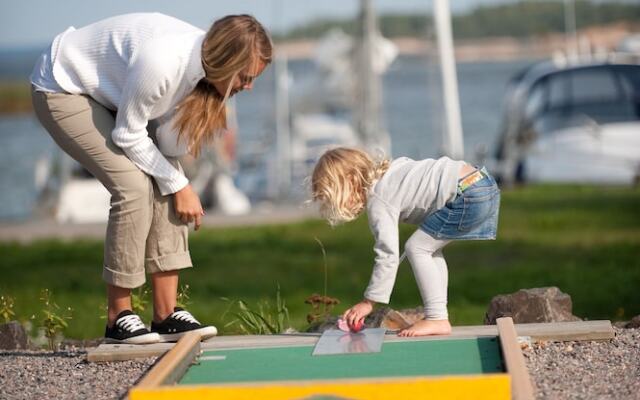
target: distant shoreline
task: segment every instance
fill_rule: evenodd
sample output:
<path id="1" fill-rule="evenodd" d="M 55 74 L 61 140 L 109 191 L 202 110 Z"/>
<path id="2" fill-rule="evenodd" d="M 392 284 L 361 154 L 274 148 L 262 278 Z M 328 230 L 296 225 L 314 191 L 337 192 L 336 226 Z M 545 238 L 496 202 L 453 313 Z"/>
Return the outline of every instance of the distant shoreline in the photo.
<path id="1" fill-rule="evenodd" d="M 0 115 L 11 115 L 32 112 L 30 89 L 30 83 L 26 80 L 13 80 L 9 81 L 0 81 Z"/>
<path id="2" fill-rule="evenodd" d="M 459 39 L 454 42 L 456 61 L 461 62 L 494 61 L 512 61 L 524 59 L 540 59 L 552 57 L 556 52 L 563 52 L 566 47 L 566 38 L 564 34 L 554 33 L 527 38 L 496 37 L 473 39 Z M 613 51 L 626 36 L 639 32 L 633 31 L 628 24 L 622 23 L 613 24 L 588 28 L 577 32 L 579 44 L 583 50 L 587 47 L 591 50 L 604 51 Z M 391 38 L 391 40 L 397 47 L 401 55 L 423 56 L 433 54 L 437 51 L 437 44 L 434 40 L 411 37 Z M 276 43 L 276 54 L 280 52 L 286 55 L 288 59 L 312 59 L 317 39 L 304 39 L 279 42 Z"/>
<path id="3" fill-rule="evenodd" d="M 566 45 L 566 35 L 555 33 L 528 38 L 498 37 L 458 40 L 454 43 L 456 61 L 460 63 L 473 62 L 498 62 L 539 59 L 547 59 L 559 52 L 564 52 Z M 591 51 L 606 52 L 614 50 L 625 37 L 635 33 L 628 24 L 620 23 L 580 30 L 577 34 L 579 41 L 579 45 L 582 51 Z M 27 113 L 32 111 L 28 82 L 24 80 L 11 80 L 9 81 L 0 81 L 0 115 Z M 413 37 L 391 38 L 398 48 L 400 55 L 411 56 L 437 56 L 437 43 L 429 39 L 421 39 Z M 317 39 L 306 39 L 290 41 L 276 42 L 276 54 L 285 54 L 289 60 L 312 59 L 317 43 Z"/>

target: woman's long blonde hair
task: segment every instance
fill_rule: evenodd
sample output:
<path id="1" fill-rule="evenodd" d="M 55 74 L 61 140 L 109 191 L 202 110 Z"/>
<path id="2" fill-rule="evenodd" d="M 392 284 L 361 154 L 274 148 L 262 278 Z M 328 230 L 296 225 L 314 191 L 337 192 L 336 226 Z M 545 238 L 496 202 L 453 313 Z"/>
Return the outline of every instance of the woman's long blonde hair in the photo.
<path id="1" fill-rule="evenodd" d="M 192 155 L 197 157 L 202 146 L 212 141 L 216 135 L 226 129 L 226 111 L 225 102 L 229 98 L 233 83 L 240 72 L 251 67 L 260 61 L 266 65 L 271 62 L 273 46 L 269 35 L 263 26 L 253 17 L 249 15 L 229 15 L 214 22 L 203 40 L 201 52 L 205 78 L 200 81 L 192 92 L 183 99 L 178 106 L 177 115 L 174 127 L 178 132 L 177 140 L 184 139 Z M 231 82 L 224 93 L 218 93 L 212 82 L 227 81 Z"/>
<path id="2" fill-rule="evenodd" d="M 386 159 L 376 162 L 364 151 L 352 148 L 335 148 L 324 153 L 316 164 L 311 179 L 312 201 L 319 203 L 321 215 L 333 226 L 353 220 L 362 212 L 366 205 L 368 191 L 374 182 L 382 176 L 388 169 L 390 161 Z"/>

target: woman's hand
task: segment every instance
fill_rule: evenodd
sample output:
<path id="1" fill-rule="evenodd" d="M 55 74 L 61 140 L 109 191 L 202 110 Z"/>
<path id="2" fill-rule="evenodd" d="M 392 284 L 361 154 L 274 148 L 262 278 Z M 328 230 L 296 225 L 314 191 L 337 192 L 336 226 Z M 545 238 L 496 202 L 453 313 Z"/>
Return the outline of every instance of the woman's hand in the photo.
<path id="1" fill-rule="evenodd" d="M 343 314 L 343 319 L 347 322 L 351 329 L 355 327 L 359 321 L 364 320 L 365 317 L 372 312 L 375 303 L 369 300 L 365 299 L 347 310 Z"/>
<path id="2" fill-rule="evenodd" d="M 175 211 L 180 220 L 186 224 L 191 222 L 195 222 L 195 230 L 198 230 L 201 224 L 201 218 L 205 214 L 198 196 L 193 189 L 190 184 L 189 184 L 182 189 L 174 194 L 174 201 Z"/>

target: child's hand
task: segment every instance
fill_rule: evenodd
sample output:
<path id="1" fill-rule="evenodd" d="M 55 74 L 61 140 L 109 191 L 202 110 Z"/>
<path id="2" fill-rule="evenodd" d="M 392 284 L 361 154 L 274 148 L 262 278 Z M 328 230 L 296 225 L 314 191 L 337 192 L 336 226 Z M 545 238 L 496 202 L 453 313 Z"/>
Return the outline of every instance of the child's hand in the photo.
<path id="1" fill-rule="evenodd" d="M 354 329 L 359 323 L 363 321 L 366 316 L 372 312 L 374 303 L 370 301 L 365 299 L 344 312 L 342 317 L 348 324 L 351 329 Z"/>

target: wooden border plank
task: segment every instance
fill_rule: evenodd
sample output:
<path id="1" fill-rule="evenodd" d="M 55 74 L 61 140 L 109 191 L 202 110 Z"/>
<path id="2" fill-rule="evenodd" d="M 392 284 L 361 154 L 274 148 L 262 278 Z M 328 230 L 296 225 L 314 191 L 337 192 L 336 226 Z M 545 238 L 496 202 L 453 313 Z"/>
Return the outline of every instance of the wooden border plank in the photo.
<path id="1" fill-rule="evenodd" d="M 519 336 L 528 336 L 535 340 L 564 341 L 577 341 L 610 340 L 615 338 L 615 333 L 609 320 L 596 320 L 594 321 L 578 321 L 568 322 L 546 323 L 515 324 L 515 328 Z"/>
<path id="2" fill-rule="evenodd" d="M 89 350 L 87 353 L 87 362 L 100 362 L 123 361 L 139 358 L 158 357 L 170 350 L 175 345 L 172 343 L 159 343 L 155 344 L 145 345 L 111 344 L 100 344 L 97 348 Z"/>
<path id="3" fill-rule="evenodd" d="M 149 372 L 133 389 L 148 388 L 152 388 L 175 383 L 182 377 L 190 365 L 200 353 L 200 345 L 201 335 L 195 332 L 190 332 L 184 336 L 176 343 L 174 347 L 163 356 Z"/>
<path id="4" fill-rule="evenodd" d="M 609 340 L 616 337 L 610 322 L 604 319 L 597 321 L 587 321 L 547 323 L 515 324 L 518 336 L 529 336 L 533 340 L 571 341 L 578 340 Z M 314 345 L 320 334 L 282 334 L 280 335 L 254 335 L 220 336 L 207 340 L 201 344 L 203 350 L 235 349 Z M 104 361 L 114 361 L 162 355 L 173 346 L 168 343 L 157 343 L 159 344 L 143 345 L 103 344 L 98 347 L 88 351 L 87 360 L 91 362 Z M 462 326 L 454 327 L 451 336 L 440 336 L 405 338 L 389 335 L 385 336 L 385 342 L 406 341 L 443 340 L 461 338 L 472 338 L 484 336 L 498 336 L 498 330 L 496 325 L 485 325 L 481 326 Z"/>
<path id="5" fill-rule="evenodd" d="M 511 317 L 497 318 L 497 329 L 506 369 L 511 377 L 511 390 L 512 398 L 516 400 L 534 400 L 534 395 L 533 388 L 521 349 L 517 341 L 517 334 Z"/>

